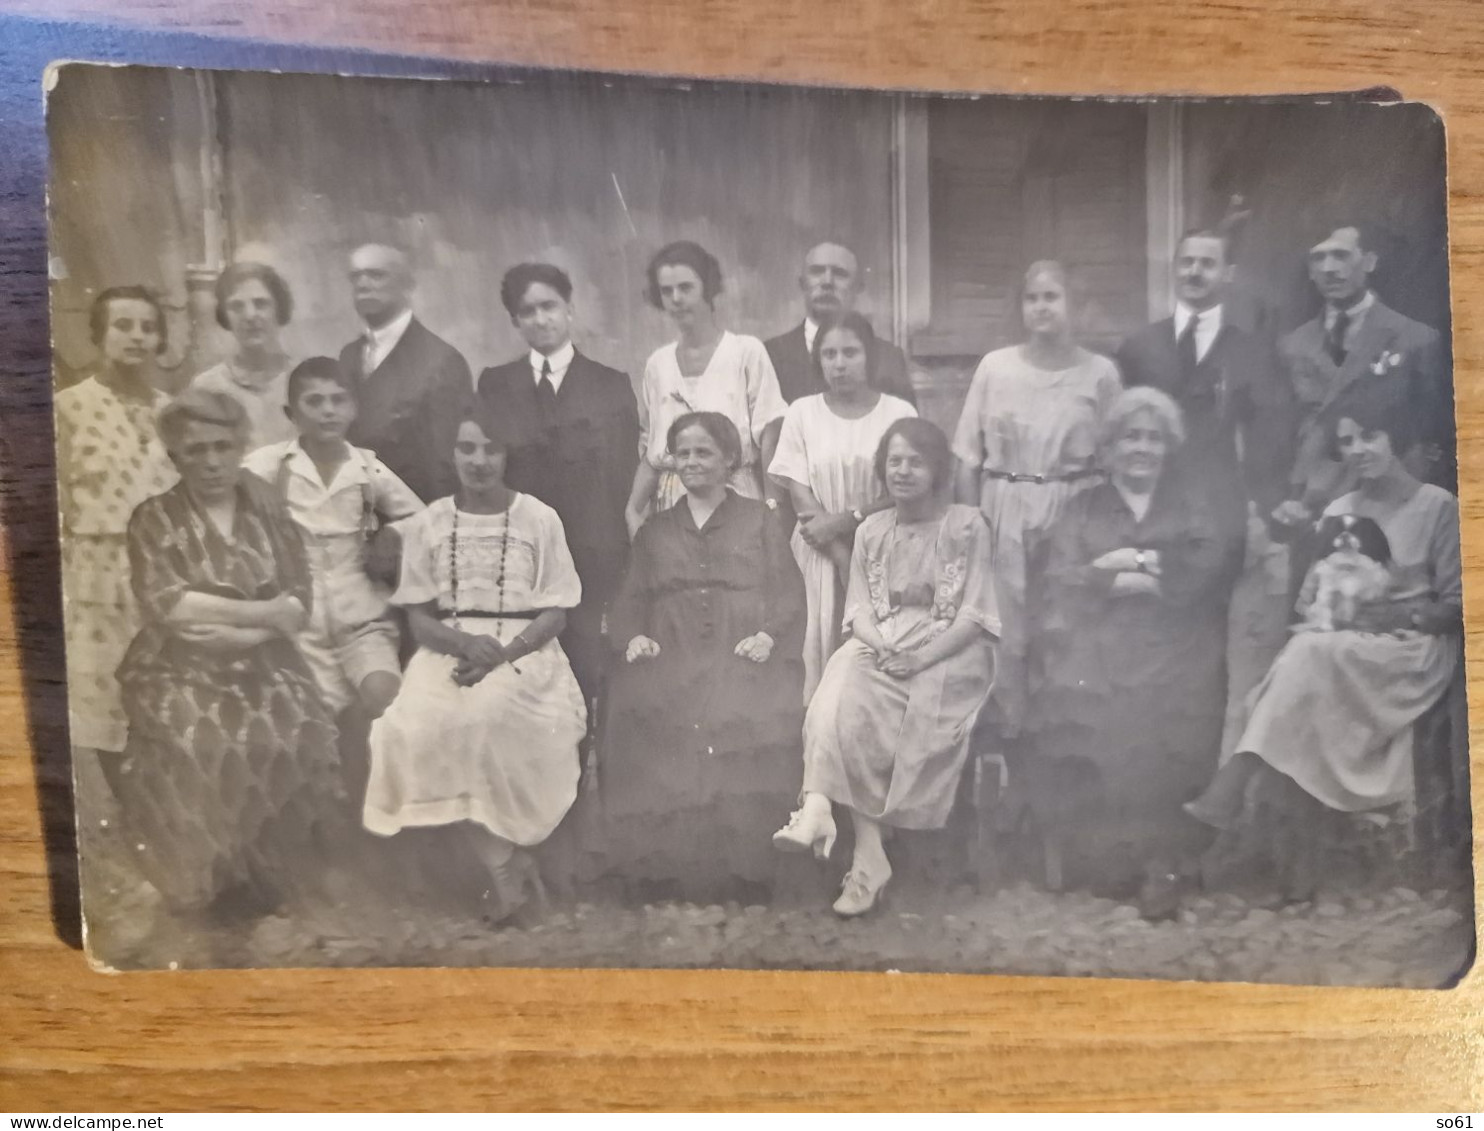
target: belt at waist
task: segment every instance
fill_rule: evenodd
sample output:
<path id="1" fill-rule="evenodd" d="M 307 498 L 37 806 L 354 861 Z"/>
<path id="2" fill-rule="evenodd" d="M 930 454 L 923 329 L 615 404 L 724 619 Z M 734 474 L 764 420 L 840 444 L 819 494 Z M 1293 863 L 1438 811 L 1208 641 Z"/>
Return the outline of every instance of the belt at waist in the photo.
<path id="1" fill-rule="evenodd" d="M 1059 474 L 1032 474 L 1011 472 L 988 468 L 984 468 L 980 471 L 983 477 L 1017 483 L 1031 483 L 1040 484 L 1072 482 L 1091 477 L 1102 477 L 1104 473 L 1100 469 L 1090 468 Z"/>
<path id="2" fill-rule="evenodd" d="M 467 610 L 463 611 L 440 609 L 438 614 L 441 619 L 461 618 L 466 619 L 515 619 L 532 620 L 540 616 L 544 610 L 526 610 L 497 612 L 478 610 Z"/>

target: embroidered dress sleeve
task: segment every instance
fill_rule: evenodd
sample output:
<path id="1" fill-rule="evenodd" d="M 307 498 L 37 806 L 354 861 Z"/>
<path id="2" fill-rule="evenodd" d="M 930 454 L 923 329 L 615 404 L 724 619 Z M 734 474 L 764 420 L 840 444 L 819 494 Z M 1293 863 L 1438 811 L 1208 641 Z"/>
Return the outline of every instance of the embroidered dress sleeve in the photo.
<path id="1" fill-rule="evenodd" d="M 882 540 L 880 524 L 875 521 L 879 515 L 871 515 L 858 530 L 854 543 L 842 622 L 847 631 L 861 613 L 867 613 L 876 621 L 880 621 L 882 612 L 872 592 L 871 577 L 874 572 L 879 578 L 885 567 L 880 554 Z M 891 519 L 892 511 L 877 512 Z"/>
<path id="2" fill-rule="evenodd" d="M 532 608 L 575 608 L 582 600 L 581 583 L 573 562 L 560 518 L 555 512 L 549 509 L 536 510 L 533 506 L 535 530 L 534 542 L 537 548 L 536 573 L 529 598 Z M 508 518 L 515 522 L 515 514 L 513 506 Z"/>

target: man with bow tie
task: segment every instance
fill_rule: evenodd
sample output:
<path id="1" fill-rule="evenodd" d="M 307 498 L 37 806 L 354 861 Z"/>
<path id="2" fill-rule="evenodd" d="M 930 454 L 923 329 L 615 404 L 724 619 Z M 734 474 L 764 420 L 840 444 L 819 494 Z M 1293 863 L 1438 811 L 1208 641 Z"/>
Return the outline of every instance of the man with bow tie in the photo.
<path id="1" fill-rule="evenodd" d="M 365 327 L 363 334 L 345 346 L 340 353 L 340 365 L 357 383 L 359 412 L 348 438 L 353 445 L 370 449 L 422 499 L 430 501 L 451 493 L 452 434 L 446 417 L 473 394 L 470 368 L 458 351 L 415 318 L 410 304 L 415 280 L 406 255 L 395 247 L 372 243 L 357 248 L 351 255 L 349 274 L 355 308 Z"/>
<path id="2" fill-rule="evenodd" d="M 1373 376 L 1400 375 L 1409 380 L 1422 443 L 1406 459 L 1409 467 L 1418 477 L 1452 490 L 1456 489 L 1452 393 L 1444 343 L 1438 331 L 1391 309 L 1371 290 L 1370 279 L 1378 264 L 1375 238 L 1359 223 L 1345 222 L 1324 228 L 1320 239 L 1307 251 L 1308 274 L 1324 303 L 1321 313 L 1283 338 L 1278 347 L 1298 403 L 1298 452 L 1290 477 L 1289 498 L 1274 514 L 1276 520 L 1294 528 L 1306 527 L 1330 502 L 1352 488 L 1349 472 L 1331 453 L 1329 408 L 1350 384 Z"/>

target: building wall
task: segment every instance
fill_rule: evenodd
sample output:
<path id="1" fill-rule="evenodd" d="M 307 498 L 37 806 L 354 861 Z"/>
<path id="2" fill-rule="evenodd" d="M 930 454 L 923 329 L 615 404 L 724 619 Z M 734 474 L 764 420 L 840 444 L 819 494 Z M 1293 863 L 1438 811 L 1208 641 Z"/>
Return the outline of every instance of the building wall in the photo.
<path id="1" fill-rule="evenodd" d="M 1319 238 L 1317 230 L 1343 217 L 1372 225 L 1379 240 L 1379 267 L 1373 279 L 1377 292 L 1395 309 L 1446 331 L 1450 325 L 1446 217 L 1445 140 L 1441 122 L 1428 107 L 1337 103 L 1271 106 L 1225 103 L 1196 104 L 1185 108 L 1186 210 L 1189 225 L 1209 224 L 1223 216 L 1235 194 L 1252 216 L 1243 226 L 1235 249 L 1240 283 L 1249 300 L 1267 310 L 1278 333 L 1292 328 L 1317 314 L 1321 303 L 1307 276 L 1305 253 Z"/>
<path id="2" fill-rule="evenodd" d="M 581 348 L 636 375 L 649 352 L 673 336 L 665 318 L 642 300 L 645 263 L 669 239 L 695 238 L 721 259 L 726 282 L 719 309 L 730 328 L 766 337 L 803 317 L 796 285 L 803 250 L 829 235 L 856 246 L 868 274 L 865 305 L 884 332 L 890 324 L 891 200 L 891 100 L 885 95 L 751 87 L 692 89 L 640 80 L 554 75 L 537 83 L 488 84 L 225 73 L 216 77 L 216 130 L 224 171 L 221 205 L 231 255 L 268 260 L 284 272 L 294 291 L 297 312 L 284 340 L 295 355 L 334 351 L 358 332 L 344 275 L 346 252 L 363 239 L 392 239 L 412 248 L 418 274 L 418 314 L 465 353 L 474 369 L 509 358 L 523 347 L 497 299 L 502 271 L 522 259 L 546 259 L 567 268 L 576 281 Z M 201 204 L 172 186 L 199 181 L 194 152 L 171 139 L 190 132 L 194 80 L 187 72 L 68 70 L 53 98 L 53 169 L 56 254 L 66 261 L 68 281 L 58 289 L 58 348 L 69 364 L 84 365 L 90 353 L 81 311 L 97 288 L 121 281 L 145 281 L 183 304 L 185 267 L 201 256 Z M 207 353 L 226 349 L 225 335 L 213 330 Z"/>

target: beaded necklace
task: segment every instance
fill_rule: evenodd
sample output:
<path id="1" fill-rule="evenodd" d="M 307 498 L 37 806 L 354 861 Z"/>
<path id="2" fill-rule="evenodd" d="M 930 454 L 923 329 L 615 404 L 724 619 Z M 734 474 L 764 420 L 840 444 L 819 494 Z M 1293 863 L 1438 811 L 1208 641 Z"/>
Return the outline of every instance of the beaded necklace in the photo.
<path id="1" fill-rule="evenodd" d="M 455 497 L 450 558 L 450 584 L 454 618 L 454 627 L 462 631 L 459 615 L 460 611 L 459 590 L 459 522 L 460 508 Z M 510 514 L 514 504 L 513 492 L 504 513 L 505 522 L 502 530 L 500 556 L 497 577 L 497 616 L 502 615 L 504 611 L 506 568 L 511 520 Z"/>

